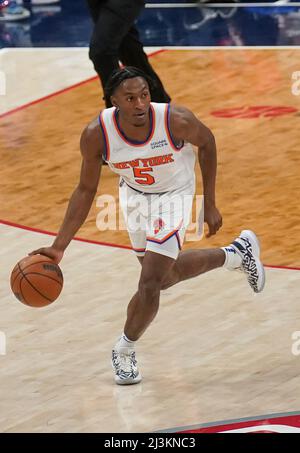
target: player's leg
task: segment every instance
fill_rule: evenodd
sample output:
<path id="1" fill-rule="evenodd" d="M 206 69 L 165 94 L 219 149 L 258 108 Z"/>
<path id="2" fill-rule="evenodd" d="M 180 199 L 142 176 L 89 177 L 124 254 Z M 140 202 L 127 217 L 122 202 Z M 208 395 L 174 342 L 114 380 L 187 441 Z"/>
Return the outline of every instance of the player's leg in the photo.
<path id="1" fill-rule="evenodd" d="M 146 236 L 149 207 L 149 198 L 146 196 L 130 188 L 121 180 L 119 190 L 119 195 L 120 205 L 132 245 L 132 247 L 139 260 L 143 259 L 143 264 L 137 293 L 133 297 L 128 305 L 127 318 L 123 333 L 114 347 L 112 353 L 112 363 L 115 373 L 115 379 L 118 384 L 134 384 L 139 382 L 141 378 L 135 358 L 134 341 L 138 339 L 149 325 L 154 318 L 158 310 L 160 290 L 163 280 L 168 273 L 178 255 L 178 244 L 176 240 L 173 246 L 174 250 L 165 245 L 158 249 L 158 253 L 148 252 L 146 250 L 147 241 Z"/>
<path id="2" fill-rule="evenodd" d="M 259 241 L 254 232 L 245 229 L 231 244 L 225 247 L 213 249 L 192 249 L 180 252 L 177 259 L 164 279 L 162 283 L 162 290 L 166 289 L 180 282 L 197 276 L 220 267 L 230 270 L 237 270 L 245 273 L 249 284 L 255 293 L 263 290 L 265 282 L 265 274 L 263 265 L 260 260 L 260 246 Z M 143 257 L 137 257 L 142 265 Z"/>
<path id="3" fill-rule="evenodd" d="M 121 43 L 119 51 L 119 55 L 120 59 L 124 65 L 129 66 L 133 66 L 138 68 L 142 70 L 153 80 L 154 84 L 151 95 L 152 101 L 157 102 L 167 103 L 171 101 L 171 98 L 165 90 L 163 85 L 159 77 L 151 65 L 145 52 L 144 52 L 142 43 L 140 42 L 138 30 L 134 27 L 131 27 L 129 31 L 124 38 Z"/>
<path id="4" fill-rule="evenodd" d="M 162 283 L 162 289 L 166 289 L 181 281 L 189 279 L 223 266 L 225 261 L 225 253 L 220 247 L 215 249 L 192 249 L 180 252 L 178 257 L 171 268 L 169 272 L 165 277 Z M 138 258 L 142 266 L 143 260 L 142 256 Z M 238 260 L 239 264 L 240 260 Z"/>
<path id="5" fill-rule="evenodd" d="M 144 258 L 137 292 L 133 297 L 129 304 L 127 314 L 127 318 L 124 329 L 124 333 L 117 342 L 112 352 L 112 363 L 115 373 L 115 380 L 117 384 L 124 385 L 139 383 L 141 379 L 141 374 L 138 369 L 135 354 L 135 342 L 144 332 L 156 316 L 159 306 L 160 291 L 164 277 L 168 274 L 174 262 L 173 258 L 148 251 L 146 251 Z"/>
<path id="6" fill-rule="evenodd" d="M 156 316 L 159 306 L 159 300 L 160 292 L 163 282 L 173 266 L 175 260 L 170 257 L 147 251 L 144 258 L 137 292 L 129 304 L 127 314 L 127 318 L 124 329 L 125 335 L 133 341 L 138 340 Z"/>
<path id="7" fill-rule="evenodd" d="M 180 282 L 197 276 L 223 266 L 225 261 L 225 252 L 220 247 L 215 249 L 192 249 L 180 252 L 180 253 L 176 261 L 172 267 L 169 274 L 164 278 L 162 289 L 166 289 Z M 241 260 L 238 257 L 236 265 L 237 268 L 240 264 Z"/>
<path id="8" fill-rule="evenodd" d="M 264 284 L 264 270 L 259 258 L 259 245 L 257 249 L 256 237 L 253 232 L 243 231 L 239 237 L 229 246 L 221 249 L 195 250 L 189 250 L 181 253 L 177 260 L 159 253 L 166 253 L 170 255 L 173 248 L 175 255 L 178 242 L 173 234 L 165 243 L 150 243 L 151 251 L 147 242 L 146 253 L 144 257 L 139 257 L 139 261 L 142 262 L 142 268 L 138 291 L 133 297 L 128 305 L 126 321 L 123 334 L 113 350 L 112 361 L 116 374 L 116 383 L 121 384 L 132 384 L 140 382 L 141 378 L 137 365 L 134 348 L 135 342 L 145 331 L 156 315 L 159 307 L 160 290 L 172 286 L 180 281 L 193 277 L 225 265 L 229 269 L 235 269 L 239 268 L 246 273 L 249 283 L 253 290 L 257 292 L 262 291 Z"/>
<path id="9" fill-rule="evenodd" d="M 209 249 L 205 250 L 188 250 L 180 253 L 177 260 L 169 258 L 171 264 L 165 267 L 164 271 L 159 273 L 159 278 L 160 290 L 166 289 L 181 281 L 191 278 L 222 266 L 225 260 L 225 252 L 221 249 Z M 138 290 L 129 303 L 127 310 L 127 320 L 125 325 L 124 332 L 127 338 L 136 341 L 143 333 L 154 318 L 158 309 L 158 303 L 157 298 L 150 300 L 154 300 L 154 304 L 150 304 L 145 308 L 143 314 L 146 316 L 140 316 L 141 301 L 140 292 Z M 138 258 L 142 266 L 142 270 L 140 282 L 141 287 L 143 288 L 145 279 L 148 280 L 149 267 L 155 265 L 155 261 L 156 255 L 162 261 L 167 259 L 167 256 L 159 255 L 159 245 L 155 246 L 156 253 L 148 251 L 144 257 L 140 256 Z M 174 244 L 172 244 L 172 238 L 169 238 L 170 244 L 176 250 L 178 244 L 174 239 Z M 155 290 L 158 291 L 158 281 L 155 282 Z M 239 258 L 238 263 L 241 263 Z M 155 277 L 152 274 L 151 278 Z"/>

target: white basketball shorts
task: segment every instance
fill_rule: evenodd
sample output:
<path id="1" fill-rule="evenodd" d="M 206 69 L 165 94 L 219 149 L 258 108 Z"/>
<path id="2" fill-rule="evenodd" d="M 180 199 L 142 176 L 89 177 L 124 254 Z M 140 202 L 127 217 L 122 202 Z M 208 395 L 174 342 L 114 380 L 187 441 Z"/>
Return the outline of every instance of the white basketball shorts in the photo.
<path id="1" fill-rule="evenodd" d="M 150 251 L 176 259 L 183 244 L 185 233 L 190 221 L 195 190 L 195 183 L 193 179 L 189 185 L 177 190 L 162 193 L 152 194 L 148 194 L 144 192 L 140 192 L 130 187 L 122 179 L 120 180 L 119 195 L 120 205 L 131 242 L 133 250 L 137 256 L 144 256 L 146 251 Z"/>

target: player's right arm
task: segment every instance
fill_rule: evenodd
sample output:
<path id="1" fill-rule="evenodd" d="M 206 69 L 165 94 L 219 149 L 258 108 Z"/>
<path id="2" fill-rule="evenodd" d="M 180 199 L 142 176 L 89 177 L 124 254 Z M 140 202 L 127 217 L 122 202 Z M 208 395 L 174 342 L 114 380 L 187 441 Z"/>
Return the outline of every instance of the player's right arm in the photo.
<path id="1" fill-rule="evenodd" d="M 58 234 L 53 243 L 50 247 L 41 248 L 30 253 L 30 255 L 41 254 L 48 256 L 58 263 L 61 261 L 65 250 L 76 233 L 85 221 L 87 217 L 96 194 L 100 176 L 102 164 L 102 155 L 104 148 L 104 143 L 97 118 L 85 128 L 81 136 L 80 142 L 80 146 L 82 157 L 80 180 L 71 197 L 68 206 L 63 222 L 59 230 Z"/>

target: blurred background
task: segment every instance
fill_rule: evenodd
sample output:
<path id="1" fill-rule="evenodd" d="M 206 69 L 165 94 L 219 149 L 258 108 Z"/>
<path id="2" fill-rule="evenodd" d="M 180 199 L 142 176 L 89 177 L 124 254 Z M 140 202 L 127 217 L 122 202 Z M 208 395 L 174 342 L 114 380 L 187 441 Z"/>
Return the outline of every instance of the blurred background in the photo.
<path id="1" fill-rule="evenodd" d="M 263 2 L 250 2 L 252 3 L 229 1 L 217 2 L 173 0 L 167 3 L 160 0 L 148 1 L 137 22 L 142 42 L 146 46 L 225 46 L 296 45 L 300 45 L 300 3 L 291 1 Z M 0 47 L 84 47 L 88 46 L 92 26 L 85 0 L 20 0 L 16 1 L 0 0 Z M 177 8 L 171 6 L 177 2 Z"/>

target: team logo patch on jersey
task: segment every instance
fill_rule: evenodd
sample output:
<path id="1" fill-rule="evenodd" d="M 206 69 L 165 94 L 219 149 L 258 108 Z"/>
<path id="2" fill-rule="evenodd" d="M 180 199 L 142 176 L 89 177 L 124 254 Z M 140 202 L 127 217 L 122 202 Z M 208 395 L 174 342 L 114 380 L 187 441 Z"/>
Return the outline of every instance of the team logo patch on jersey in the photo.
<path id="1" fill-rule="evenodd" d="M 165 147 L 163 146 L 168 146 L 168 143 L 166 139 L 161 139 L 163 140 L 155 141 L 151 142 L 151 149 L 155 149 Z"/>
<path id="2" fill-rule="evenodd" d="M 165 225 L 164 221 L 160 218 L 156 219 L 155 219 L 153 223 L 154 231 L 155 234 L 159 233 L 158 232 L 163 230 Z"/>

